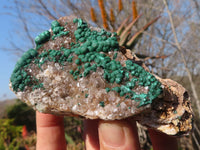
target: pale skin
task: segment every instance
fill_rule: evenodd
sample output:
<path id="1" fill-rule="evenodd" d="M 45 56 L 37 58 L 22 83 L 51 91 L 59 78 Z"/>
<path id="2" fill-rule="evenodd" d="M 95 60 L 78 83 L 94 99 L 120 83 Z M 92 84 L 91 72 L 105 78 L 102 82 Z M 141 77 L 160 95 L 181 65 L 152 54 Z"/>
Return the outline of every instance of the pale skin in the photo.
<path id="1" fill-rule="evenodd" d="M 85 145 L 87 150 L 141 150 L 140 147 L 135 121 L 128 119 L 124 120 L 116 121 L 90 120 L 84 120 L 84 135 Z M 57 116 L 49 114 L 44 114 L 37 112 L 36 114 L 37 124 L 37 142 L 36 146 L 37 150 L 66 150 L 66 145 L 64 133 L 64 129 L 63 116 Z M 153 150 L 177 150 L 178 148 L 176 139 L 163 133 L 160 133 L 154 130 L 150 129 L 149 128 L 149 132 L 153 147 Z"/>

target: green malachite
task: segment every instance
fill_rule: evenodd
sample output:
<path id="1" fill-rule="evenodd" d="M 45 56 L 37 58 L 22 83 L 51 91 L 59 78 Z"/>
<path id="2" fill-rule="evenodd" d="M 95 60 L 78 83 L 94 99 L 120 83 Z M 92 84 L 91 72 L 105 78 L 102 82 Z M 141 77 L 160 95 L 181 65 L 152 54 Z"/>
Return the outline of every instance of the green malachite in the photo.
<path id="1" fill-rule="evenodd" d="M 18 61 L 15 66 L 14 70 L 11 76 L 10 81 L 12 82 L 12 86 L 13 90 L 17 92 L 18 90 L 23 91 L 27 85 L 30 86 L 38 86 L 40 85 L 39 81 L 35 78 L 33 78 L 27 74 L 27 72 L 23 69 L 27 68 L 34 58 L 37 57 L 38 53 L 36 50 L 32 49 L 30 49 L 22 55 L 22 56 Z M 34 83 L 35 85 L 32 84 Z"/>
<path id="2" fill-rule="evenodd" d="M 87 98 L 89 95 L 90 94 L 85 94 L 85 98 Z"/>
<path id="3" fill-rule="evenodd" d="M 76 63 L 78 67 L 74 70 L 69 70 L 69 73 L 72 74 L 75 80 L 79 78 L 85 77 L 92 72 L 96 72 L 98 67 L 102 68 L 104 71 L 103 77 L 109 84 L 116 83 L 119 85 L 110 89 L 107 86 L 106 91 L 108 92 L 113 91 L 117 92 L 121 96 L 125 96 L 125 98 L 131 98 L 131 99 L 139 102 L 139 107 L 148 104 L 152 103 L 152 100 L 159 96 L 162 91 L 161 84 L 155 77 L 138 65 L 129 60 L 126 61 L 126 65 L 127 66 L 123 67 L 120 62 L 116 60 L 119 48 L 119 45 L 117 40 L 116 33 L 111 33 L 106 31 L 102 29 L 101 32 L 93 31 L 89 28 L 87 24 L 81 19 L 73 19 L 74 24 L 77 24 L 77 28 L 74 34 L 76 41 L 75 43 L 71 43 L 71 49 L 67 49 L 63 47 L 59 50 L 45 50 L 40 54 L 38 54 L 37 50 L 31 49 L 24 54 L 17 63 L 11 77 L 12 86 L 14 91 L 23 91 L 26 85 L 27 86 L 33 87 L 33 90 L 37 88 L 42 88 L 43 84 L 41 83 L 34 77 L 29 76 L 25 71 L 25 67 L 26 69 L 33 60 L 41 70 L 41 66 L 47 61 L 51 61 L 56 62 L 64 66 L 66 62 L 71 63 Z M 51 39 L 53 40 L 57 37 L 62 36 L 68 36 L 69 31 L 64 31 L 64 27 L 60 26 L 59 21 L 53 21 L 51 24 L 51 28 L 53 32 L 52 38 L 49 31 L 46 31 L 37 36 L 35 40 L 37 47 Z M 141 93 L 139 94 L 134 92 L 133 89 L 138 86 L 142 86 L 149 89 L 147 94 Z M 106 55 L 109 51 L 116 51 L 113 56 L 113 58 L 111 58 Z M 104 107 L 105 105 L 103 101 L 101 101 L 100 106 Z M 73 59 L 75 54 L 79 59 Z M 86 98 L 89 95 L 85 95 Z"/>
<path id="4" fill-rule="evenodd" d="M 105 105 L 104 101 L 100 101 L 99 104 L 101 107 L 105 107 Z"/>
<path id="5" fill-rule="evenodd" d="M 51 36 L 49 31 L 45 31 L 43 32 L 36 37 L 35 39 L 35 43 L 38 45 L 39 45 L 48 41 L 49 40 Z"/>
<path id="6" fill-rule="evenodd" d="M 70 32 L 68 31 L 64 31 L 64 27 L 62 25 L 61 27 L 58 21 L 53 21 L 51 24 L 51 28 L 53 32 L 54 36 L 53 34 L 52 39 L 53 41 L 56 37 L 65 36 Z"/>

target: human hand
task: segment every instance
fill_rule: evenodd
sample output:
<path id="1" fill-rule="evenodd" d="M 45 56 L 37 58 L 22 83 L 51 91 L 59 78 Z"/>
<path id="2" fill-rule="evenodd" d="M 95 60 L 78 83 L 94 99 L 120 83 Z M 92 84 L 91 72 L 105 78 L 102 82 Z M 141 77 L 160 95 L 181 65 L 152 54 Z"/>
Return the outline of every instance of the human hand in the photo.
<path id="1" fill-rule="evenodd" d="M 140 146 L 137 131 L 136 123 L 131 120 L 126 119 L 126 120 L 109 121 L 97 120 L 84 120 L 84 135 L 85 145 L 87 150 L 100 150 L 98 149 L 105 150 L 140 150 Z M 64 133 L 64 128 L 63 117 L 49 114 L 43 114 L 38 112 L 36 113 L 37 125 L 37 144 L 36 146 L 37 150 L 66 150 L 66 145 Z M 149 129 L 149 132 L 153 146 L 153 150 L 177 150 L 178 148 L 176 139 L 165 134 Z"/>

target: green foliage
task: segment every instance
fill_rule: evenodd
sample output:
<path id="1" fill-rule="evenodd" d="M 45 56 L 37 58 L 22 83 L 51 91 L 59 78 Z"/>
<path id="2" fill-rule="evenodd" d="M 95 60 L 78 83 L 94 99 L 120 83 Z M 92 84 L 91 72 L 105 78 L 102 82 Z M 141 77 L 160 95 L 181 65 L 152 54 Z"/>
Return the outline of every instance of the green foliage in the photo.
<path id="1" fill-rule="evenodd" d="M 67 146 L 67 150 L 85 150 L 85 146 L 84 142 L 79 142 L 81 143 L 73 144 L 68 144 Z"/>
<path id="2" fill-rule="evenodd" d="M 72 144 L 77 144 L 81 142 L 82 142 L 82 133 L 77 129 L 79 128 L 82 132 L 83 120 L 81 118 L 75 117 L 64 117 L 65 131 L 66 134 L 65 135 L 67 142 L 67 143 Z"/>
<path id="3" fill-rule="evenodd" d="M 18 150 L 20 145 L 20 143 L 17 139 L 21 137 L 22 127 L 23 126 L 14 126 L 13 124 L 14 120 L 12 119 L 0 119 L 0 150 Z"/>
<path id="4" fill-rule="evenodd" d="M 65 138 L 68 144 L 75 144 L 72 138 L 65 132 Z"/>
<path id="5" fill-rule="evenodd" d="M 13 140 L 9 145 L 5 144 L 2 138 L 0 136 L 0 150 L 21 150 L 20 147 L 21 149 L 20 144 L 21 142 L 16 139 Z"/>
<path id="6" fill-rule="evenodd" d="M 27 106 L 28 105 L 24 103 L 19 100 L 17 100 L 17 102 L 13 105 L 9 106 L 6 110 L 7 114 L 7 116 L 9 119 L 13 119 L 13 123 L 16 125 L 26 125 L 26 126 L 28 130 L 29 131 L 34 130 L 36 129 L 35 122 L 36 118 L 35 120 L 35 112 L 31 107 Z"/>
<path id="7" fill-rule="evenodd" d="M 21 135 L 22 127 L 20 126 L 14 126 L 13 123 L 13 119 L 0 119 L 0 134 L 2 139 L 5 140 L 5 141 L 14 139 L 15 137 L 19 137 Z"/>

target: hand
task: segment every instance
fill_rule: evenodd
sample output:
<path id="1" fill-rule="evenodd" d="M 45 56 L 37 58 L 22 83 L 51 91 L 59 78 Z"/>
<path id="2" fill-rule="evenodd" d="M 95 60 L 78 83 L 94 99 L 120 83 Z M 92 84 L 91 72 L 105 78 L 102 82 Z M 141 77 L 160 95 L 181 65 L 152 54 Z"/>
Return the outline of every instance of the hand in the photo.
<path id="1" fill-rule="evenodd" d="M 86 148 L 88 150 L 100 150 L 98 149 L 105 150 L 140 150 L 140 146 L 137 131 L 136 123 L 127 119 L 126 120 L 114 121 L 92 120 L 84 120 L 84 137 Z M 56 116 L 48 114 L 43 114 L 38 112 L 36 113 L 37 123 L 37 144 L 36 146 L 37 150 L 66 150 L 66 145 L 64 133 L 64 128 L 63 117 L 59 116 Z M 149 132 L 153 146 L 153 150 L 177 150 L 178 148 L 176 139 L 165 134 L 149 129 Z"/>

